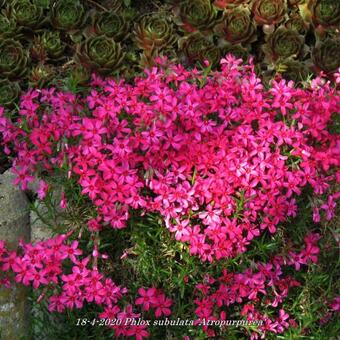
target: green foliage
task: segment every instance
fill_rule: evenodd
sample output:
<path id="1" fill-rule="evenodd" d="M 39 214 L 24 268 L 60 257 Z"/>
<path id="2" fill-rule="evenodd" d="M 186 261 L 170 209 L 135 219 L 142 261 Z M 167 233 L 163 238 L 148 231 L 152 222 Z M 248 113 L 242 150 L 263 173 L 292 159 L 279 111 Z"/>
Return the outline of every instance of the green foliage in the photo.
<path id="1" fill-rule="evenodd" d="M 314 64 L 321 70 L 328 72 L 336 72 L 339 66 L 340 54 L 340 40 L 338 40 L 329 38 L 323 41 L 319 41 L 314 49 L 313 48 L 312 56 Z"/>
<path id="2" fill-rule="evenodd" d="M 43 7 L 39 5 L 34 1 L 28 0 L 14 0 L 9 7 L 10 16 L 16 21 L 17 25 L 26 28 L 35 29 L 42 25 L 44 21 Z"/>
<path id="3" fill-rule="evenodd" d="M 222 23 L 218 25 L 216 25 L 215 30 L 227 41 L 233 44 L 242 43 L 246 43 L 253 42 L 256 38 L 256 26 L 251 17 L 251 13 L 249 9 L 245 7 L 234 7 L 226 10 Z"/>
<path id="4" fill-rule="evenodd" d="M 216 66 L 220 60 L 221 54 L 220 50 L 210 41 L 204 37 L 201 33 L 197 32 L 189 35 L 183 38 L 179 41 L 179 45 L 186 59 L 185 59 L 187 63 L 193 64 L 197 63 L 203 65 L 204 60 L 208 60 L 212 66 Z"/>
<path id="5" fill-rule="evenodd" d="M 114 39 L 118 42 L 122 40 L 127 37 L 129 29 L 129 24 L 123 15 L 120 14 L 113 11 L 104 14 L 100 12 L 95 12 L 92 19 L 92 24 L 89 28 L 87 34 L 98 35 L 102 35 L 104 34 L 109 37 Z"/>
<path id="6" fill-rule="evenodd" d="M 0 71 L 3 76 L 9 79 L 18 79 L 24 75 L 27 71 L 28 57 L 28 53 L 23 47 L 20 42 L 12 39 L 4 39 L 0 41 Z"/>
<path id="7" fill-rule="evenodd" d="M 291 30 L 283 27 L 279 27 L 279 28 L 267 37 L 267 44 L 263 48 L 269 59 L 275 60 L 280 59 L 286 59 L 290 57 L 294 56 L 294 58 L 301 56 L 303 52 L 304 42 L 304 38 L 295 30 Z"/>
<path id="8" fill-rule="evenodd" d="M 318 24 L 328 27 L 334 25 L 339 25 L 340 17 L 340 4 L 338 1 L 330 0 L 321 0 L 319 1 L 314 1 L 312 4 L 313 15 L 314 21 Z"/>
<path id="9" fill-rule="evenodd" d="M 118 69 L 122 62 L 124 57 L 124 54 L 119 43 L 116 43 L 113 39 L 108 37 L 105 34 L 100 36 L 94 36 L 89 38 L 81 43 L 77 45 L 77 51 L 76 58 L 82 65 L 91 70 L 100 72 L 102 74 L 112 74 L 112 72 Z"/>
<path id="10" fill-rule="evenodd" d="M 19 30 L 16 26 L 16 22 L 12 19 L 2 14 L 0 14 L 0 39 L 6 38 L 10 38 L 15 36 L 19 33 L 18 30 Z"/>
<path id="11" fill-rule="evenodd" d="M 176 38 L 172 23 L 165 17 L 161 17 L 157 15 L 152 15 L 150 16 L 145 16 L 135 25 L 134 34 L 136 41 L 138 47 L 143 50 L 150 50 L 153 48 L 162 49 L 165 47 L 169 48 L 173 45 L 176 40 Z"/>
<path id="12" fill-rule="evenodd" d="M 67 31 L 78 30 L 82 28 L 85 23 L 86 17 L 86 8 L 82 5 L 80 1 L 74 0 L 58 0 L 54 1 L 51 7 L 50 16 L 51 23 L 54 28 L 63 31 Z"/>
<path id="13" fill-rule="evenodd" d="M 202 30 L 203 31 L 208 30 L 215 26 L 220 16 L 216 8 L 212 5 L 210 0 L 194 0 L 196 1 L 184 0 L 186 1 L 181 1 L 178 10 L 178 15 L 180 19 L 179 25 L 186 31 L 191 32 L 198 30 Z"/>
<path id="14" fill-rule="evenodd" d="M 30 51 L 32 58 L 41 62 L 47 61 L 47 59 L 52 62 L 64 59 L 64 54 L 65 46 L 60 37 L 60 33 L 57 31 L 44 31 L 41 35 L 37 35 L 33 40 L 32 47 Z"/>
<path id="15" fill-rule="evenodd" d="M 6 106 L 9 107 L 14 106 L 14 102 L 15 102 L 19 95 L 21 90 L 19 85 L 18 82 L 12 82 L 7 79 L 0 79 L 0 105 Z"/>

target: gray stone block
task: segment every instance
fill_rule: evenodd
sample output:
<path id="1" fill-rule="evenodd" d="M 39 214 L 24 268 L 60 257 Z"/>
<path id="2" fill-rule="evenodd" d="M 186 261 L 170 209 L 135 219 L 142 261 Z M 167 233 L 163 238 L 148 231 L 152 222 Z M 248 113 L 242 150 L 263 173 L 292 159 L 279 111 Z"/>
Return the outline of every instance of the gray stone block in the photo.
<path id="1" fill-rule="evenodd" d="M 30 242 L 29 207 L 29 203 L 24 193 L 12 184 L 13 180 L 16 177 L 8 171 L 0 176 L 0 239 L 5 241 L 7 246 L 11 250 L 16 249 L 20 238 L 26 242 Z M 22 285 L 13 284 L 10 289 L 0 286 L 0 320 L 1 340 L 8 340 L 19 339 L 27 335 L 29 327 L 29 312 L 28 289 Z"/>

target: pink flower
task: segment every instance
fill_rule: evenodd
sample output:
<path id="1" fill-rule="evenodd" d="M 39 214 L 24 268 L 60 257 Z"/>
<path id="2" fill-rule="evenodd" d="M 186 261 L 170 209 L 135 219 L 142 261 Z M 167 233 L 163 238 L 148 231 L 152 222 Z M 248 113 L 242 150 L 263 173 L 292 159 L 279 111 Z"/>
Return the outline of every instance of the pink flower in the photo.
<path id="1" fill-rule="evenodd" d="M 146 330 L 147 326 L 145 325 L 141 325 L 139 326 L 133 326 L 128 329 L 126 333 L 127 336 L 135 336 L 135 339 L 137 340 L 141 340 L 144 338 L 150 337 L 148 336 L 150 335 L 149 332 Z"/>
<path id="2" fill-rule="evenodd" d="M 165 316 L 169 316 L 171 313 L 171 309 L 169 308 L 172 304 L 172 300 L 168 298 L 163 294 L 159 294 L 158 296 L 157 294 L 156 302 L 154 303 L 154 307 L 156 308 L 155 312 L 155 316 L 159 318 L 160 317 L 163 315 Z"/>
<path id="3" fill-rule="evenodd" d="M 100 218 L 93 218 L 88 221 L 88 227 L 91 232 L 97 232 L 101 230 L 102 228 L 102 226 L 100 224 Z"/>
<path id="4" fill-rule="evenodd" d="M 36 271 L 38 270 L 33 269 L 32 270 L 28 272 L 26 276 L 28 280 L 33 281 L 33 288 L 36 289 L 42 284 L 48 284 L 48 280 L 44 277 L 46 275 L 46 271 L 44 270 Z"/>
<path id="5" fill-rule="evenodd" d="M 67 200 L 64 192 L 62 192 L 61 197 L 60 204 L 60 208 L 62 209 L 66 209 L 67 207 Z"/>
<path id="6" fill-rule="evenodd" d="M 139 288 L 138 290 L 138 294 L 142 297 L 136 299 L 135 304 L 138 305 L 142 305 L 142 309 L 146 311 L 148 311 L 153 304 L 157 303 L 156 294 L 157 292 L 155 288 L 150 288 L 146 290 L 143 288 Z"/>
<path id="7" fill-rule="evenodd" d="M 313 220 L 315 223 L 319 223 L 320 221 L 320 216 L 319 209 L 316 207 L 314 207 L 313 210 Z"/>
<path id="8" fill-rule="evenodd" d="M 38 197 L 38 198 L 42 200 L 43 199 L 45 198 L 48 190 L 48 185 L 45 181 L 41 180 L 39 182 L 39 187 L 37 191 Z"/>
<path id="9" fill-rule="evenodd" d="M 333 301 L 330 305 L 331 309 L 336 312 L 340 313 L 340 297 L 335 297 Z"/>

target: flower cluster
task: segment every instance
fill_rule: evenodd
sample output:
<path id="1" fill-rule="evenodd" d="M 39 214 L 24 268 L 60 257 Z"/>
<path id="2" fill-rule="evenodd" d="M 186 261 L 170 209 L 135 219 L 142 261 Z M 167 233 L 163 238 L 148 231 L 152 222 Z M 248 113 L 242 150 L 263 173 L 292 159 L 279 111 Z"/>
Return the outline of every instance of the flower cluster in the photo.
<path id="1" fill-rule="evenodd" d="M 68 246 L 67 241 L 70 235 L 63 234 L 53 238 L 33 244 L 26 244 L 20 241 L 20 250 L 16 251 L 11 251 L 7 250 L 3 241 L 0 244 L 0 262 L 2 274 L 9 273 L 13 273 L 15 281 L 26 286 L 31 286 L 35 289 L 41 287 L 45 287 L 42 299 L 49 289 L 53 288 L 60 287 L 60 292 L 49 295 L 49 310 L 61 312 L 66 309 L 82 308 L 85 302 L 93 303 L 106 306 L 114 306 L 127 291 L 126 288 L 122 288 L 118 286 L 109 278 L 105 278 L 103 274 L 99 272 L 95 265 L 91 269 L 90 262 L 90 257 L 81 258 L 82 252 L 78 247 L 78 241 L 72 241 Z M 65 274 L 67 264 L 71 267 L 71 274 Z M 3 282 L 9 282 L 10 274 L 3 278 Z"/>
<path id="2" fill-rule="evenodd" d="M 171 310 L 168 308 L 172 305 L 172 301 L 163 294 L 161 290 L 158 290 L 153 287 L 148 289 L 140 288 L 138 291 L 140 297 L 136 299 L 135 304 L 138 305 L 142 305 L 143 311 L 147 311 L 151 309 L 149 308 L 155 309 L 155 317 L 161 317 L 162 315 L 167 316 L 171 315 Z"/>
<path id="3" fill-rule="evenodd" d="M 142 339 L 149 336 L 148 327 L 146 322 L 140 324 L 138 321 L 141 316 L 141 313 L 134 313 L 132 304 L 128 304 L 124 311 L 120 311 L 117 306 L 111 307 L 106 307 L 103 313 L 99 316 L 104 319 L 111 319 L 120 320 L 115 324 L 110 325 L 110 328 L 115 329 L 115 336 L 134 336 L 138 340 Z M 163 316 L 169 316 L 171 312 L 170 308 L 172 304 L 172 300 L 166 297 L 162 290 L 152 287 L 147 289 L 143 288 L 139 288 L 138 292 L 140 297 L 135 300 L 135 305 L 141 305 L 143 311 L 147 312 L 152 309 L 155 309 L 155 317 L 159 318 Z"/>
<path id="4" fill-rule="evenodd" d="M 173 302 L 161 289 L 140 287 L 133 304 L 121 301 L 128 289 L 120 287 L 98 270 L 98 259 L 107 257 L 99 252 L 97 240 L 105 228 L 121 229 L 126 227 L 131 215 L 153 214 L 161 217 L 175 240 L 184 244 L 181 249 L 208 262 L 234 257 L 246 251 L 252 240 L 268 232 L 272 234 L 290 217 L 294 217 L 299 213 L 298 200 L 303 191 L 310 191 L 314 222 L 318 223 L 322 213 L 328 221 L 333 218 L 339 193 L 334 191 L 334 184 L 340 182 L 339 163 L 339 138 L 329 128 L 339 108 L 339 91 L 322 77 L 312 80 L 304 89 L 295 87 L 293 82 L 275 79 L 267 89 L 256 75 L 253 64 L 243 65 L 242 60 L 228 55 L 221 63 L 221 72 L 197 71 L 188 71 L 181 65 L 173 65 L 165 59 L 159 59 L 160 67 L 151 69 L 131 83 L 93 77 L 92 89 L 85 97 L 53 88 L 29 91 L 22 97 L 17 115 L 0 108 L 0 126 L 1 144 L 6 154 L 13 156 L 13 170 L 16 175 L 15 183 L 25 190 L 33 180 L 40 180 L 36 192 L 39 199 L 45 200 L 53 186 L 53 175 L 57 173 L 65 182 L 72 181 L 88 206 L 87 226 L 94 239 L 92 256 L 86 257 L 78 242 L 69 238 L 76 230 L 33 245 L 21 243 L 18 251 L 9 252 L 0 241 L 1 284 L 9 286 L 12 273 L 17 282 L 43 290 L 41 298 L 48 297 L 50 311 L 81 308 L 89 302 L 102 307 L 100 318 L 126 320 L 137 318 L 147 313 L 159 318 L 170 316 Z M 257 263 L 241 273 L 225 273 L 218 279 L 207 276 L 205 281 L 197 286 L 196 313 L 198 320 L 226 319 L 226 307 L 243 304 L 240 314 L 251 320 L 261 320 L 265 323 L 257 329 L 263 334 L 267 332 L 280 333 L 295 323 L 286 312 L 282 303 L 291 288 L 301 284 L 281 270 L 283 266 L 299 271 L 302 266 L 317 262 L 319 234 L 310 234 L 305 239 L 305 248 L 298 253 L 292 249 L 266 263 Z M 138 340 L 149 335 L 147 325 L 121 324 L 112 325 L 116 336 L 135 336 Z M 72 203 L 69 191 L 63 190 L 60 196 L 60 208 L 67 210 Z M 279 310 L 277 318 L 262 313 L 272 307 Z M 214 329 L 203 326 L 207 333 L 213 336 Z M 339 310 L 335 299 L 331 306 L 333 311 Z M 141 313 L 135 313 L 136 306 L 140 306 Z"/>
<path id="5" fill-rule="evenodd" d="M 82 194 L 87 195 L 97 209 L 98 216 L 88 222 L 93 230 L 100 230 L 101 226 L 110 224 L 115 229 L 125 228 L 131 209 L 158 212 L 162 215 L 169 230 L 174 233 L 176 239 L 189 244 L 190 252 L 207 261 L 234 256 L 245 251 L 248 244 L 265 230 L 275 233 L 278 224 L 297 214 L 296 198 L 306 186 L 310 186 L 318 197 L 326 196 L 329 185 L 336 179 L 333 168 L 339 165 L 339 144 L 336 136 L 327 131 L 327 125 L 338 108 L 337 93 L 328 83 L 321 85 L 322 80 L 317 78 L 307 90 L 294 88 L 293 83 L 284 81 L 273 81 L 270 89 L 266 91 L 251 66 L 240 67 L 242 61 L 229 57 L 222 61 L 223 70 L 219 73 L 213 73 L 205 79 L 203 75 L 187 72 L 180 66 L 170 66 L 170 72 L 154 69 L 144 78 L 136 78 L 134 85 L 110 80 L 106 82 L 96 79 L 97 89 L 93 89 L 88 97 L 81 99 L 72 94 L 58 92 L 54 89 L 28 92 L 21 101 L 18 121 L 14 123 L 1 112 L 0 128 L 6 152 L 12 147 L 17 153 L 14 163 L 18 183 L 24 189 L 42 169 L 50 171 L 67 163 L 70 175 L 77 175 Z M 330 195 L 328 212 L 330 218 L 336 202 Z"/>
<path id="6" fill-rule="evenodd" d="M 339 110 L 338 92 L 319 77 L 305 90 L 294 87 L 294 83 L 283 80 L 274 81 L 267 91 L 254 73 L 254 65 L 241 66 L 242 61 L 230 56 L 222 61 L 222 72 L 214 72 L 207 76 L 198 72 L 189 72 L 179 65 L 161 69 L 154 68 L 143 78 L 136 78 L 134 84 L 94 78 L 94 88 L 86 98 L 54 90 L 32 90 L 22 97 L 18 121 L 12 122 L 1 110 L 0 127 L 5 151 L 12 149 L 17 153 L 14 162 L 17 183 L 24 189 L 34 178 L 59 168 L 68 169 L 67 176 L 76 176 L 83 195 L 87 195 L 97 212 L 89 222 L 89 229 L 97 231 L 108 224 L 117 229 L 124 228 L 132 209 L 144 212 L 156 212 L 163 216 L 167 228 L 174 233 L 176 240 L 188 243 L 191 255 L 197 255 L 204 261 L 232 257 L 245 251 L 251 240 L 267 230 L 274 234 L 278 225 L 298 213 L 296 199 L 306 187 L 311 187 L 318 201 L 327 199 L 329 185 L 340 179 L 335 169 L 339 164 L 339 144 L 337 136 L 326 130 L 334 113 Z M 322 207 L 331 218 L 337 194 L 333 194 Z M 62 205 L 66 207 L 67 197 L 63 197 Z"/>
<path id="7" fill-rule="evenodd" d="M 70 234 L 63 234 L 53 238 L 33 244 L 20 242 L 20 251 L 9 251 L 6 247 L 4 242 L 0 240 L 0 269 L 3 275 L 0 280 L 0 284 L 10 288 L 13 274 L 15 281 L 26 286 L 31 286 L 35 289 L 44 287 L 38 299 L 40 301 L 48 296 L 49 308 L 50 312 L 56 311 L 61 313 L 67 309 L 81 309 L 85 303 L 93 303 L 104 308 L 98 316 L 103 319 L 120 319 L 119 325 L 111 326 L 115 331 L 115 335 L 135 336 L 137 340 L 149 335 L 146 325 L 129 325 L 128 319 L 140 317 L 141 313 L 133 313 L 133 305 L 127 304 L 123 309 L 119 305 L 123 296 L 127 293 L 127 289 L 119 286 L 99 272 L 95 261 L 91 262 L 91 256 L 81 258 L 82 252 L 78 247 L 78 241 L 68 241 Z M 156 317 L 167 316 L 171 314 L 170 308 L 172 301 L 164 295 L 160 289 L 150 288 L 146 291 L 142 288 L 138 291 L 142 297 L 136 300 L 136 305 L 143 304 L 142 309 L 146 311 L 154 307 Z M 100 254 L 93 254 L 92 259 L 96 259 Z M 146 296 L 150 296 L 150 303 L 148 306 Z"/>
<path id="8" fill-rule="evenodd" d="M 319 247 L 316 245 L 321 235 L 315 234 L 309 234 L 305 239 L 305 248 L 298 253 L 291 250 L 287 256 L 276 255 L 270 263 L 257 263 L 252 266 L 241 273 L 229 273 L 225 270 L 219 278 L 206 277 L 205 282 L 196 285 L 197 292 L 196 293 L 198 297 L 194 301 L 197 307 L 195 313 L 198 318 L 196 322 L 199 323 L 204 320 L 205 324 L 204 329 L 209 336 L 214 336 L 214 329 L 207 326 L 210 320 L 225 320 L 227 315 L 225 308 L 235 304 L 244 304 L 239 314 L 245 316 L 248 321 L 263 321 L 262 325 L 257 328 L 264 337 L 268 331 L 275 334 L 283 333 L 288 327 L 297 325 L 294 319 L 291 319 L 282 307 L 279 309 L 278 316 L 273 319 L 259 311 L 260 307 L 271 307 L 278 308 L 288 295 L 290 288 L 300 286 L 300 282 L 296 281 L 292 276 L 285 276 L 283 270 L 283 266 L 295 266 L 295 270 L 300 270 L 300 264 L 306 265 L 311 262 L 316 263 L 318 259 Z M 252 332 L 251 339 L 258 339 L 260 335 L 256 332 Z"/>

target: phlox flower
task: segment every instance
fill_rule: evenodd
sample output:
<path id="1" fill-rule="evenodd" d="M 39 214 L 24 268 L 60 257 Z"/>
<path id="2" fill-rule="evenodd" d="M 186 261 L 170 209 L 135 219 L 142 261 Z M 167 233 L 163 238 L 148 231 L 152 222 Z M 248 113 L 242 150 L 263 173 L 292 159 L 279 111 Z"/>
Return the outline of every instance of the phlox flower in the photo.
<path id="1" fill-rule="evenodd" d="M 135 304 L 138 305 L 142 305 L 143 310 L 147 311 L 150 309 L 151 305 L 156 304 L 158 300 L 157 301 L 156 294 L 157 292 L 155 288 L 149 288 L 147 289 L 141 288 L 138 289 L 138 295 L 139 293 L 140 297 L 136 299 Z"/>

